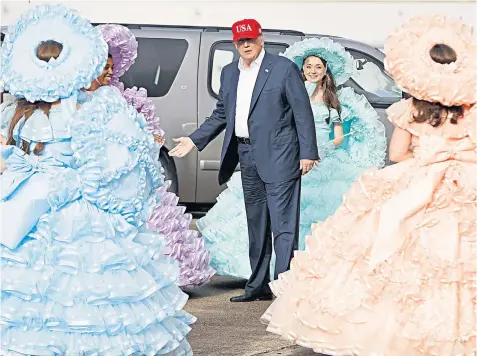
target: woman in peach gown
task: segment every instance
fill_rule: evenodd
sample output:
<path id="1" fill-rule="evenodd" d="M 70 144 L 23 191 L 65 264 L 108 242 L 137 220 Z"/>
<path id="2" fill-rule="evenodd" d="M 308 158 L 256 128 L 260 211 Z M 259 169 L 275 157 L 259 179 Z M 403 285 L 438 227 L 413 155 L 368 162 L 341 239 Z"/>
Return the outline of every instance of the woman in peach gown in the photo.
<path id="1" fill-rule="evenodd" d="M 312 235 L 307 237 L 306 250 L 296 252 L 290 271 L 284 273 L 270 285 L 277 298 L 262 317 L 262 321 L 268 324 L 268 330 L 316 352 L 332 355 L 402 356 L 433 355 L 447 356 L 476 355 L 476 275 L 477 265 L 476 242 L 476 211 L 477 177 L 475 129 L 476 121 L 476 76 L 477 51 L 472 36 L 472 28 L 457 21 L 440 16 L 414 18 L 389 37 L 385 45 L 387 69 L 402 89 L 413 97 L 390 106 L 386 114 L 396 127 L 390 147 L 390 158 L 400 163 L 381 170 L 368 170 L 352 187 L 334 216 L 313 226 Z"/>

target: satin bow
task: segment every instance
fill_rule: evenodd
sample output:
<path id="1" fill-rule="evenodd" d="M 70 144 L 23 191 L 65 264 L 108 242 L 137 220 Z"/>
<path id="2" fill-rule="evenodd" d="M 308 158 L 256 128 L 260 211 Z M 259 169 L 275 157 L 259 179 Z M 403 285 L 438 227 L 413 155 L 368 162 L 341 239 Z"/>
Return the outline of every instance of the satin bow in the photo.
<path id="1" fill-rule="evenodd" d="M 48 116 L 40 109 L 35 110 L 27 121 L 24 116 L 15 126 L 13 130 L 13 137 L 18 143 L 21 139 L 27 142 L 48 142 L 71 138 L 70 127 L 70 121 L 76 110 L 77 96 L 76 93 L 67 99 L 63 99 L 61 103 L 61 108 L 57 109 L 51 109 L 50 113 Z"/>
<path id="2" fill-rule="evenodd" d="M 0 200 L 5 200 L 26 180 L 38 172 L 51 172 L 51 169 L 64 168 L 64 164 L 50 156 L 44 157 L 26 153 L 17 147 L 13 146 L 1 146 L 1 153 L 7 167 L 7 171 L 2 175 L 2 179 Z"/>
<path id="3" fill-rule="evenodd" d="M 413 155 L 417 158 L 420 165 L 428 165 L 434 163 L 442 162 L 450 160 L 465 162 L 475 162 L 477 161 L 475 144 L 468 137 L 461 139 L 451 140 L 440 137 L 433 136 L 431 137 L 424 137 L 420 138 L 418 148 L 417 146 Z"/>
<path id="4" fill-rule="evenodd" d="M 53 115 L 49 117 L 41 110 L 36 110 L 27 121 L 24 116 L 16 125 L 13 130 L 13 136 L 17 143 L 21 139 L 28 142 L 50 142 L 54 140 L 69 138 L 71 137 L 70 131 L 67 119 L 60 115 Z"/>
<path id="5" fill-rule="evenodd" d="M 13 134 L 16 141 L 19 141 L 19 137 L 20 138 L 28 142 L 50 142 L 53 138 L 53 133 L 49 119 L 47 115 L 41 110 L 36 110 L 30 117 L 26 122 L 24 116 L 14 128 Z"/>
<path id="6" fill-rule="evenodd" d="M 428 205 L 432 200 L 435 192 L 446 175 L 451 175 L 457 162 L 476 163 L 476 147 L 469 137 L 460 140 L 450 141 L 440 137 L 421 137 L 419 145 L 415 152 L 415 158 L 420 166 L 429 166 L 422 169 L 422 173 L 417 172 L 411 184 L 406 188 L 383 204 L 378 214 L 378 228 L 377 235 L 370 252 L 370 271 L 372 271 L 379 265 L 389 258 L 402 248 L 410 232 L 416 229 L 423 220 L 423 216 Z"/>

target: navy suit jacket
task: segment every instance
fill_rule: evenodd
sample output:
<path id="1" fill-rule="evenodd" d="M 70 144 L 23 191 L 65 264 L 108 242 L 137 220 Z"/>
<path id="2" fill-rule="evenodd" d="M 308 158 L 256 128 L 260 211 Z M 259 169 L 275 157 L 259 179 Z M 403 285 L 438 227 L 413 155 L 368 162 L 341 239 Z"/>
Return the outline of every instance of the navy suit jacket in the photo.
<path id="1" fill-rule="evenodd" d="M 250 107 L 248 125 L 252 151 L 260 178 L 267 183 L 274 183 L 288 181 L 301 175 L 299 164 L 301 159 L 319 160 L 314 121 L 309 97 L 303 82 L 301 72 L 295 63 L 285 57 L 265 53 L 254 88 Z M 221 75 L 221 85 L 216 108 L 211 115 L 190 137 L 200 152 L 203 148 L 225 129 L 225 136 L 222 149 L 219 176 L 219 184 L 223 184 L 230 179 L 239 161 L 238 154 L 238 145 L 235 133 L 235 123 L 237 88 L 239 76 L 238 60 L 223 68 Z"/>

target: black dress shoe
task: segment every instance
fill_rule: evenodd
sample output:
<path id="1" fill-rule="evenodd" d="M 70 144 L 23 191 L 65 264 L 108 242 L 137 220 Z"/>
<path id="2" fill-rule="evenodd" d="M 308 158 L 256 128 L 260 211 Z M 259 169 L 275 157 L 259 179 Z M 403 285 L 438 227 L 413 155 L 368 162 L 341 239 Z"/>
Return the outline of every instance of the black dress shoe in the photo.
<path id="1" fill-rule="evenodd" d="M 273 294 L 269 293 L 270 294 L 253 294 L 246 292 L 244 294 L 237 296 L 231 297 L 230 300 L 232 302 L 242 302 L 261 301 L 265 301 L 272 300 L 273 298 Z"/>

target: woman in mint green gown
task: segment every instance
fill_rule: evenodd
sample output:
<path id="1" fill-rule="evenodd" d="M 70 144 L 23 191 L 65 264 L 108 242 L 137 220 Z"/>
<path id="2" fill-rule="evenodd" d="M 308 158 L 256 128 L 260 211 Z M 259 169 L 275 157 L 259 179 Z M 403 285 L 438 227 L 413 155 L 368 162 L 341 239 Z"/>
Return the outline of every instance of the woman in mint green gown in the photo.
<path id="1" fill-rule="evenodd" d="M 314 116 L 318 147 L 321 160 L 314 169 L 302 178 L 299 249 L 304 249 L 306 236 L 310 233 L 312 223 L 324 220 L 333 213 L 342 202 L 342 196 L 367 167 L 384 167 L 386 147 L 385 127 L 379 120 L 379 116 L 364 96 L 356 94 L 352 89 L 347 87 L 337 90 L 336 87 L 346 82 L 353 74 L 353 58 L 342 46 L 327 37 L 306 39 L 290 46 L 283 55 L 295 62 L 302 69 Z M 205 240 L 212 257 L 211 264 L 218 274 L 244 278 L 248 278 L 251 273 L 248 255 L 248 234 L 240 172 L 236 172 L 227 184 L 228 188 L 218 196 L 217 202 L 207 215 L 198 221 L 197 225 Z"/>

